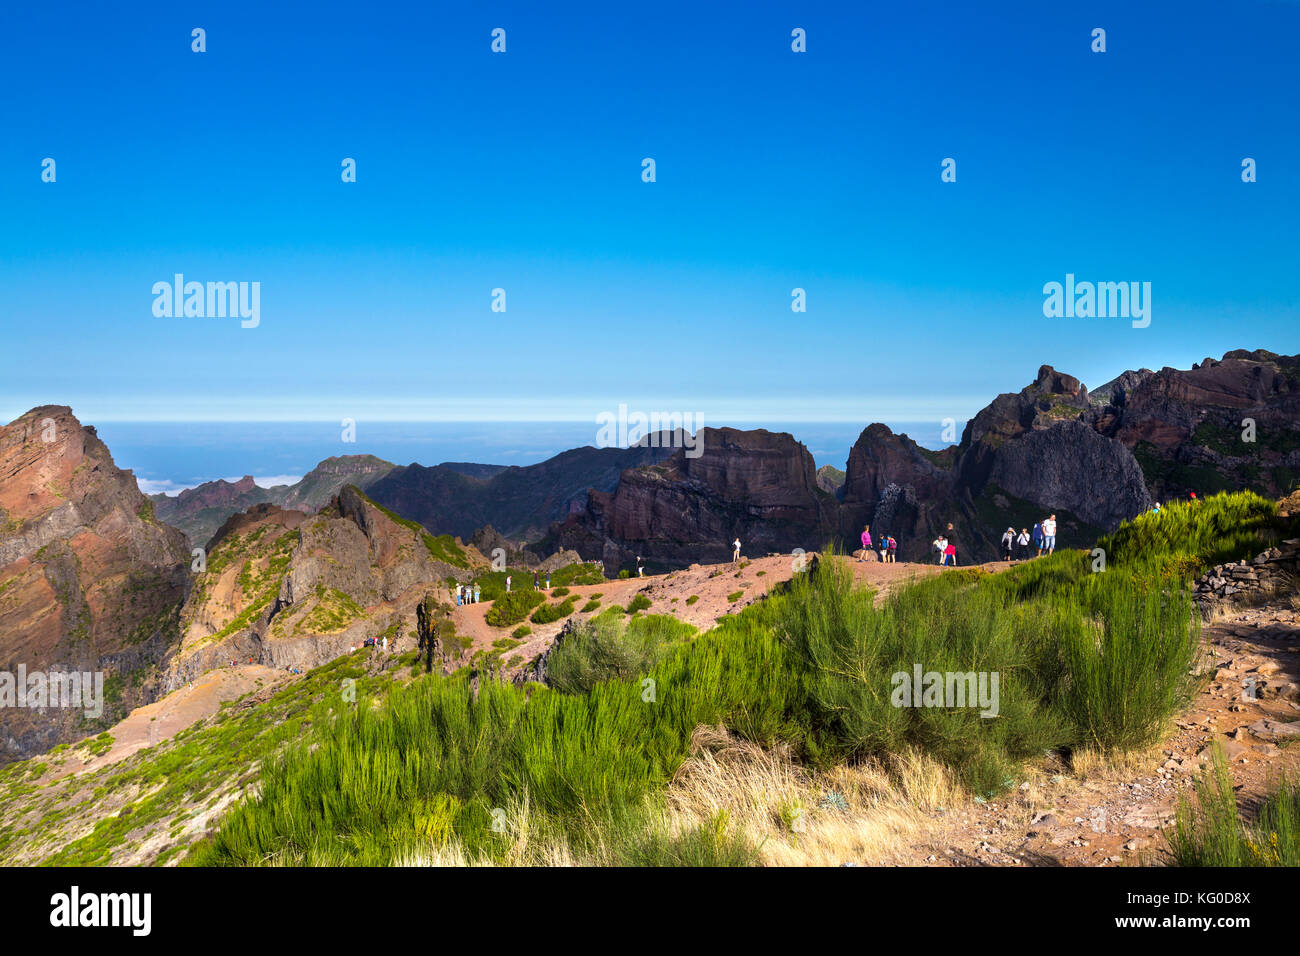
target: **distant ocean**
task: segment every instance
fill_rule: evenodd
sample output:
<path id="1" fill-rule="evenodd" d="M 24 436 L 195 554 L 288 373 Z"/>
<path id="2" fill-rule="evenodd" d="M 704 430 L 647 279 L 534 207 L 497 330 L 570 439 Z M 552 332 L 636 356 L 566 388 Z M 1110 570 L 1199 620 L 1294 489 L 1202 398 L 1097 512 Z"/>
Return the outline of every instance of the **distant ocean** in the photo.
<path id="1" fill-rule="evenodd" d="M 331 422 L 195 422 L 93 422 L 120 467 L 134 470 L 143 492 L 174 494 L 187 487 L 220 478 L 233 479 L 249 474 L 262 486 L 294 482 L 325 458 L 337 455 L 372 454 L 396 464 L 458 462 L 510 465 L 533 465 L 567 449 L 596 444 L 597 425 L 583 422 L 361 422 L 357 422 L 355 442 L 343 442 L 342 427 Z M 745 423 L 734 426 L 788 432 L 807 446 L 817 464 L 844 468 L 849 451 L 867 423 L 811 422 L 768 425 Z M 942 448 L 939 422 L 888 423 L 895 432 L 904 432 L 926 448 Z"/>

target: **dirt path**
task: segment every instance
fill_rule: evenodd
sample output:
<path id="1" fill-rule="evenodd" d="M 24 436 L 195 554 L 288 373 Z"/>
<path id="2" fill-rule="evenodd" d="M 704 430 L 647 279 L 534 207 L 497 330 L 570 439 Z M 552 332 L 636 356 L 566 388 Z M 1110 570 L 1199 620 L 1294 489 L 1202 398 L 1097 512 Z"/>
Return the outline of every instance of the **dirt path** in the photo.
<path id="1" fill-rule="evenodd" d="M 107 751 L 74 766 L 70 762 L 50 773 L 49 779 L 91 772 L 121 760 L 142 749 L 153 746 L 219 710 L 223 703 L 284 683 L 290 676 L 284 671 L 253 664 L 217 668 L 203 674 L 200 678 L 153 703 L 137 708 L 109 730 L 114 742 Z"/>
<path id="2" fill-rule="evenodd" d="M 790 580 L 795 573 L 796 559 L 789 555 L 774 555 L 743 561 L 739 564 L 693 565 L 687 569 L 637 578 L 608 580 L 600 584 L 570 587 L 578 611 L 570 617 L 578 622 L 589 619 L 614 604 L 625 607 L 640 593 L 652 602 L 645 614 L 670 614 L 703 631 L 713 627 L 721 616 L 736 613 L 758 600 L 776 586 Z M 877 602 L 903 583 L 944 572 L 938 565 L 903 562 L 884 564 L 873 558 L 862 562 L 848 558 L 855 580 L 877 589 Z M 518 625 L 501 628 L 491 627 L 485 619 L 489 603 L 454 608 L 453 619 L 458 635 L 469 637 L 473 643 L 463 659 L 468 660 L 477 650 L 491 650 L 495 642 L 508 637 Z M 525 621 L 531 631 L 522 645 L 508 651 L 505 658 L 518 655 L 527 663 L 552 643 L 568 618 L 544 626 Z M 980 566 L 994 572 L 1009 568 L 1011 563 L 995 562 Z M 599 593 L 599 607 L 585 613 L 579 610 Z M 549 604 L 564 599 L 547 596 Z"/>
<path id="3" fill-rule="evenodd" d="M 907 865 L 1128 865 L 1157 862 L 1165 844 L 1160 830 L 1173 820 L 1180 794 L 1187 792 L 1214 742 L 1224 745 L 1238 799 L 1248 806 L 1271 790 L 1270 782 L 1283 770 L 1294 775 L 1300 767 L 1300 617 L 1288 607 L 1239 610 L 1202 630 L 1212 679 L 1184 717 L 1175 720 L 1174 731 L 1159 747 L 1122 768 L 1075 768 L 1075 775 L 1049 761 L 1030 771 L 1020 788 L 996 800 L 933 813 L 926 837 L 915 844 Z"/>

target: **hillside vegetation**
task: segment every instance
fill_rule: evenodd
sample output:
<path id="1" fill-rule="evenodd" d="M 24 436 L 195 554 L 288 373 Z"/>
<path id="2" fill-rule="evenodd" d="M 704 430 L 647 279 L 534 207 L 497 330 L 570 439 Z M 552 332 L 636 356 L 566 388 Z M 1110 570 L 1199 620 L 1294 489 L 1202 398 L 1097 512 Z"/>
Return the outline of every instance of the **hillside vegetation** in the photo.
<path id="1" fill-rule="evenodd" d="M 653 641 L 616 616 L 583 626 L 600 630 L 569 647 L 559 687 L 511 685 L 432 676 L 392 689 L 379 701 L 338 702 L 327 719 L 314 721 L 309 738 L 282 751 L 262 769 L 258 794 L 236 807 L 186 861 L 192 864 L 386 864 L 421 860 L 539 862 L 559 857 L 586 862 L 752 863 L 756 850 L 723 814 L 691 831 L 665 825 L 664 790 L 686 758 L 697 727 L 719 724 L 759 746 L 786 746 L 809 768 L 917 752 L 940 762 L 974 794 L 989 796 L 1015 785 L 1023 761 L 1044 750 L 1121 752 L 1150 746 L 1195 691 L 1199 620 L 1186 590 L 1187 577 L 1208 563 L 1255 553 L 1287 532 L 1272 503 L 1249 493 L 1222 496 L 1140 517 L 1098 543 L 1107 564 L 1099 570 L 1097 553 L 1062 552 L 994 576 L 968 569 L 903 588 L 876 609 L 870 592 L 855 587 L 836 558 L 826 558 L 787 588 L 693 638 Z M 1001 677 L 999 718 L 984 719 L 975 708 L 898 707 L 891 705 L 892 675 L 917 665 L 928 671 L 997 672 Z M 610 679 L 593 679 L 603 661 L 643 662 L 643 675 L 609 668 Z"/>

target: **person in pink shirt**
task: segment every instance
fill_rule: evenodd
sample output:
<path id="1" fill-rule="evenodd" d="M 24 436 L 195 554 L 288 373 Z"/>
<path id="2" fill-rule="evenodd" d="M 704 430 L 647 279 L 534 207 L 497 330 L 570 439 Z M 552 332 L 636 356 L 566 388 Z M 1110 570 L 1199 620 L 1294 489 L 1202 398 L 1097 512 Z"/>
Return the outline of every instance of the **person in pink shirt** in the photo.
<path id="1" fill-rule="evenodd" d="M 865 561 L 865 554 L 872 550 L 872 541 L 868 524 L 864 529 L 861 535 L 862 551 L 858 559 L 860 563 Z"/>

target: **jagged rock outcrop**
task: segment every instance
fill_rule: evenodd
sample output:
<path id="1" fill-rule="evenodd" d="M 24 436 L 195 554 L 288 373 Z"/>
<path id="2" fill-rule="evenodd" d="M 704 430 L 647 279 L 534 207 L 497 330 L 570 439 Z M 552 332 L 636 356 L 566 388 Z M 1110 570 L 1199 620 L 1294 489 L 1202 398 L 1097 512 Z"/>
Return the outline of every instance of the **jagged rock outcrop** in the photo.
<path id="1" fill-rule="evenodd" d="M 590 491 L 585 509 L 552 529 L 550 539 L 558 546 L 574 549 L 586 560 L 602 560 L 607 572 L 633 565 L 638 554 L 649 565 L 685 566 L 691 563 L 728 560 L 732 541 L 739 536 L 746 554 L 815 549 L 835 533 L 838 502 L 818 487 L 815 464 L 808 450 L 787 433 L 704 428 L 700 456 L 688 457 L 682 448 L 663 463 L 625 470 L 613 492 Z"/>
<path id="2" fill-rule="evenodd" d="M 1184 498 L 1194 491 L 1202 495 L 1222 490 L 1251 489 L 1273 498 L 1289 493 L 1300 479 L 1300 356 L 1284 356 L 1263 350 L 1233 350 L 1218 360 L 1207 358 L 1189 370 L 1165 368 L 1157 372 L 1126 372 L 1107 386 L 1108 401 L 1088 418 L 1099 433 L 1116 438 L 1134 452 L 1155 499 Z"/>
<path id="3" fill-rule="evenodd" d="M 213 537 L 205 572 L 195 575 L 195 585 L 180 615 L 184 642 L 168 663 L 165 684 L 171 690 L 214 666 L 250 661 L 276 667 L 315 667 L 369 638 L 405 636 L 414 629 L 416 605 L 430 592 L 443 594 L 448 580 L 467 582 L 484 564 L 483 557 L 447 538 L 435 538 L 417 525 L 391 515 L 354 486 L 347 486 L 315 516 L 265 503 L 229 519 Z"/>
<path id="4" fill-rule="evenodd" d="M 1006 527 L 1023 528 L 1056 512 L 1063 546 L 1083 546 L 1151 505 L 1138 463 L 1123 444 L 1098 432 L 1089 421 L 1094 409 L 1086 388 L 1078 379 L 1042 365 L 1034 382 L 1019 392 L 1000 395 L 968 422 L 959 445 L 934 453 L 876 423 L 865 430 L 851 451 L 842 493 L 841 531 L 853 547 L 864 524 L 871 524 L 875 535 L 890 534 L 899 542 L 899 557 L 908 560 L 931 560 L 930 541 L 942 532 L 956 542 L 962 562 L 992 560 L 998 555 L 998 541 Z"/>
<path id="5" fill-rule="evenodd" d="M 66 406 L 37 407 L 0 430 L 0 670 L 13 674 L 20 663 L 28 672 L 58 670 L 102 672 L 108 689 L 102 716 L 88 720 L 82 708 L 0 708 L 0 761 L 30 754 L 107 727 L 130 707 L 149 700 L 152 666 L 177 639 L 177 613 L 185 594 L 190 556 L 182 533 L 158 521 L 131 472 L 118 468 L 94 428 L 82 425 Z"/>

